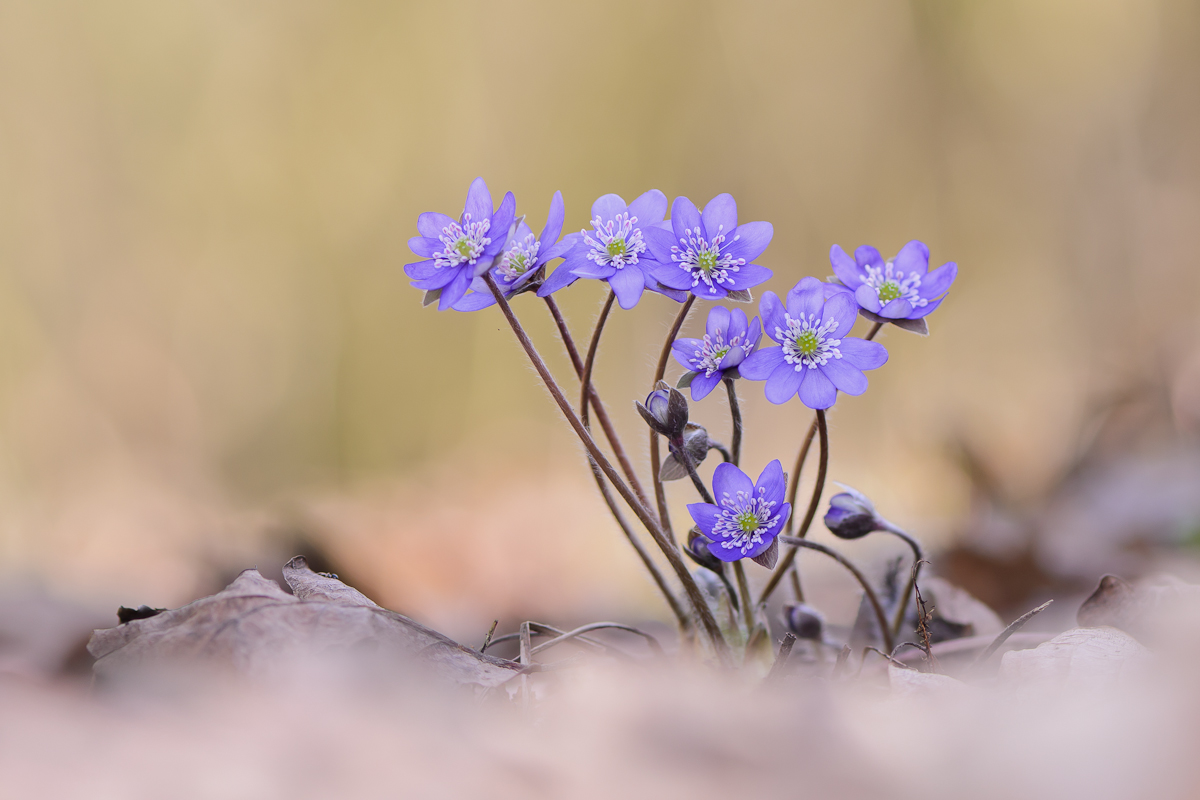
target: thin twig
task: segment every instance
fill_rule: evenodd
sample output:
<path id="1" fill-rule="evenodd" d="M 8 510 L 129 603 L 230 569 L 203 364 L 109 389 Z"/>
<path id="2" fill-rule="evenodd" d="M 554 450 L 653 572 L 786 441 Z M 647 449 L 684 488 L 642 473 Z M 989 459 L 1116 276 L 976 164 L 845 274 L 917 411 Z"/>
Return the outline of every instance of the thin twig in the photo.
<path id="1" fill-rule="evenodd" d="M 661 656 L 663 652 L 661 645 L 654 636 L 631 626 L 610 622 L 599 622 L 582 626 L 536 646 L 531 650 L 532 654 L 537 654 L 554 646 L 580 637 L 587 632 L 603 629 L 617 629 L 635 634 L 645 639 L 654 653 Z"/>
<path id="2" fill-rule="evenodd" d="M 863 662 L 860 663 L 860 673 L 865 660 L 866 652 L 871 651 L 877 653 L 889 662 L 906 670 L 918 671 L 914 667 L 897 660 L 890 655 L 875 647 L 869 645 L 864 647 L 863 656 Z"/>
<path id="3" fill-rule="evenodd" d="M 890 533 L 904 540 L 912 549 L 914 556 L 914 567 L 911 571 L 906 587 L 899 597 L 897 606 L 892 623 L 893 637 L 899 637 L 905 613 L 909 599 L 915 587 L 920 565 L 924 558 L 920 543 L 913 537 L 897 527 L 893 526 L 886 529 Z"/>
<path id="4" fill-rule="evenodd" d="M 778 680 L 783 676 L 789 656 L 798 637 L 788 631 L 781 642 L 777 657 L 763 683 L 772 683 Z"/>
<path id="5" fill-rule="evenodd" d="M 937 661 L 932 652 L 931 636 L 929 630 L 928 624 L 933 615 L 927 608 L 926 604 L 916 580 L 916 575 L 924 561 L 918 561 L 911 566 L 911 581 L 916 599 L 918 618 L 918 625 L 917 630 L 921 640 L 921 647 L 931 672 L 938 672 L 938 667 Z"/>
<path id="6" fill-rule="evenodd" d="M 564 416 L 588 451 L 625 502 L 634 512 L 663 552 L 684 588 L 690 603 L 714 649 L 717 656 L 723 663 L 731 663 L 732 655 L 712 612 L 694 579 L 683 562 L 678 548 L 659 525 L 659 521 L 647 507 L 640 502 L 599 448 L 572 408 L 543 360 L 514 314 L 510 305 L 500 290 L 490 272 L 485 272 L 483 277 L 515 335 Z"/>
<path id="7" fill-rule="evenodd" d="M 1007 639 L 1018 631 L 1036 615 L 1047 608 L 1054 600 L 1048 601 L 1026 613 L 1010 624 L 1004 631 L 1000 633 L 972 664 L 972 668 L 981 665 L 1002 646 Z"/>
<path id="8" fill-rule="evenodd" d="M 722 379 L 726 387 L 730 410 L 732 429 L 731 454 L 732 452 L 731 462 L 737 467 L 740 462 L 740 455 L 743 432 L 743 422 L 733 378 L 726 377 Z"/>
<path id="9" fill-rule="evenodd" d="M 816 410 L 816 420 L 819 434 L 820 454 L 818 472 L 811 499 L 803 522 L 797 532 L 795 538 L 803 540 L 807 533 L 816 514 L 824 488 L 828 465 L 829 450 L 827 425 L 824 410 Z M 794 546 L 787 549 L 759 597 L 759 605 L 765 604 L 791 566 L 798 549 Z M 885 632 L 890 639 L 890 629 Z M 884 625 L 886 630 L 887 624 L 885 620 Z M 788 538 L 780 536 L 781 540 Z"/>
<path id="10" fill-rule="evenodd" d="M 498 625 L 499 620 L 498 619 L 493 622 L 491 627 L 486 635 L 483 643 L 479 651 L 482 654 L 492 642 L 493 636 Z"/>
<path id="11" fill-rule="evenodd" d="M 885 648 L 890 651 L 894 648 L 886 614 L 878 597 L 865 575 L 850 560 L 834 549 L 813 541 L 796 537 L 779 536 L 779 540 L 785 544 L 793 544 L 797 549 L 801 547 L 818 551 L 835 560 L 852 574 L 863 590 L 875 614 Z"/>
<path id="12" fill-rule="evenodd" d="M 652 429 L 649 434 L 649 454 L 653 488 L 659 516 L 663 530 L 673 543 L 675 539 L 667 506 L 664 488 L 659 475 L 660 453 L 658 435 Z M 695 295 L 690 294 L 679 311 L 665 340 L 651 385 L 655 386 L 664 377 L 667 361 L 674 341 L 695 300 Z"/>

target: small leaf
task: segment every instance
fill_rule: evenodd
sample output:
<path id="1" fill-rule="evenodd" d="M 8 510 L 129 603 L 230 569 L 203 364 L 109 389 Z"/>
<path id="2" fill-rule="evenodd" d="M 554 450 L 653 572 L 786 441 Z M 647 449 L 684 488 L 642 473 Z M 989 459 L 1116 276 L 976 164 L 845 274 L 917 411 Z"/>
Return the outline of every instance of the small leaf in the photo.
<path id="1" fill-rule="evenodd" d="M 679 379 L 676 385 L 676 389 L 684 389 L 689 388 L 694 378 L 698 375 L 698 371 L 687 371 Z"/>
<path id="2" fill-rule="evenodd" d="M 751 559 L 756 563 L 768 569 L 773 569 L 778 559 L 779 551 L 779 543 L 776 537 L 766 551 Z"/>
<path id="3" fill-rule="evenodd" d="M 663 460 L 659 473 L 659 480 L 663 482 L 667 482 L 681 479 L 689 475 L 686 469 L 672 453 Z"/>
<path id="4" fill-rule="evenodd" d="M 914 319 L 896 319 L 890 320 L 892 324 L 907 331 L 915 333 L 921 336 L 928 336 L 929 332 L 925 317 Z"/>
<path id="5" fill-rule="evenodd" d="M 426 291 L 422 303 L 423 307 L 426 307 L 438 301 L 442 293 L 443 289 L 434 289 Z"/>
<path id="6" fill-rule="evenodd" d="M 727 299 L 734 302 L 747 303 L 753 303 L 753 298 L 751 292 L 746 289 L 741 290 L 735 290 L 728 292 Z"/>

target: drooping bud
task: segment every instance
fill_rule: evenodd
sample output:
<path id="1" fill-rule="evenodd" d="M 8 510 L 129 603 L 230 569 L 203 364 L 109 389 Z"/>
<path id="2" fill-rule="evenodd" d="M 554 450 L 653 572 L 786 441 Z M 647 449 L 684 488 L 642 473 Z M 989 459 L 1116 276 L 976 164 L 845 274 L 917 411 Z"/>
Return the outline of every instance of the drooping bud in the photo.
<path id="1" fill-rule="evenodd" d="M 690 459 L 694 468 L 703 462 L 712 446 L 711 442 L 704 427 L 696 423 L 689 422 L 685 425 L 683 437 L 684 441 L 684 450 Z M 660 480 L 664 482 L 681 479 L 688 476 L 688 470 L 678 457 L 674 449 L 664 460 L 659 473 Z"/>
<path id="2" fill-rule="evenodd" d="M 723 574 L 722 562 L 713 555 L 708 548 L 709 539 L 703 535 L 699 528 L 694 527 L 688 532 L 686 545 L 684 549 L 689 558 L 699 565 L 711 571 Z"/>
<path id="3" fill-rule="evenodd" d="M 825 621 L 823 616 L 817 609 L 803 603 L 785 605 L 783 609 L 784 622 L 788 630 L 798 638 L 815 641 L 823 641 Z"/>
<path id="4" fill-rule="evenodd" d="M 888 530 L 892 527 L 887 521 L 878 516 L 872 503 L 866 496 L 854 489 L 843 484 L 839 484 L 845 491 L 830 498 L 830 506 L 824 518 L 825 525 L 835 536 L 847 540 L 860 538 L 874 531 Z"/>
<path id="5" fill-rule="evenodd" d="M 644 404 L 635 403 L 638 412 L 653 430 L 673 441 L 681 440 L 688 421 L 688 407 L 685 397 L 677 390 L 672 388 L 663 381 L 659 381 L 655 390 L 648 395 Z"/>

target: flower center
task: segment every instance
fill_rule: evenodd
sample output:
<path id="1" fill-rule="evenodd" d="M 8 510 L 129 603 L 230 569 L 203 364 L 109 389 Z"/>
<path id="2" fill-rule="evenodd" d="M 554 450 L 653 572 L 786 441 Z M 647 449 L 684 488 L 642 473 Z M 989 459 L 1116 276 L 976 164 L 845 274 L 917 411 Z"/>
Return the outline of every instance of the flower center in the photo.
<path id="1" fill-rule="evenodd" d="M 920 296 L 918 290 L 921 284 L 921 276 L 915 271 L 908 273 L 896 270 L 892 261 L 888 261 L 881 267 L 867 265 L 865 269 L 867 276 L 865 283 L 876 291 L 880 303 L 885 304 L 893 300 L 901 298 L 908 300 L 914 308 L 924 307 L 929 301 Z"/>
<path id="2" fill-rule="evenodd" d="M 741 335 L 734 336 L 727 344 L 724 340 L 722 335 L 720 331 L 713 337 L 706 333 L 703 338 L 701 345 L 695 352 L 693 357 L 699 364 L 698 371 L 704 371 L 707 378 L 720 369 L 720 365 L 725 356 L 735 347 L 742 346 Z"/>
<path id="3" fill-rule="evenodd" d="M 496 271 L 507 282 L 511 283 L 520 277 L 536 264 L 536 257 L 540 247 L 540 243 L 532 233 L 525 235 L 523 240 L 515 243 L 505 252 Z"/>
<path id="4" fill-rule="evenodd" d="M 444 247 L 433 254 L 436 268 L 457 267 L 465 263 L 472 266 L 492 239 L 486 236 L 490 226 L 490 220 L 486 219 L 473 223 L 470 213 L 464 213 L 461 223 L 452 222 L 442 229 L 439 239 Z"/>
<path id="5" fill-rule="evenodd" d="M 712 532 L 722 548 L 729 550 L 739 550 L 743 556 L 753 548 L 763 542 L 763 532 L 775 526 L 779 520 L 779 515 L 772 512 L 777 502 L 765 499 L 765 489 L 761 488 L 751 492 L 739 491 L 731 498 L 727 493 L 720 499 L 720 512 Z"/>
<path id="6" fill-rule="evenodd" d="M 599 215 L 591 221 L 595 232 L 581 231 L 590 248 L 586 257 L 599 265 L 610 265 L 618 269 L 630 264 L 637 264 L 641 253 L 645 251 L 646 247 L 640 228 L 635 227 L 638 219 L 624 212 L 605 223 Z"/>
<path id="7" fill-rule="evenodd" d="M 843 356 L 838 348 L 842 340 L 832 338 L 831 333 L 836 326 L 836 320 L 831 318 L 821 323 L 815 314 L 801 315 L 797 319 L 785 313 L 786 329 L 776 327 L 776 339 L 782 342 L 785 361 L 794 365 L 797 372 L 805 368 L 812 368 L 826 364 L 831 359 L 839 359 Z"/>
<path id="8" fill-rule="evenodd" d="M 719 284 L 732 284 L 734 280 L 731 275 L 748 262 L 742 258 L 736 258 L 720 252 L 726 238 L 722 229 L 707 242 L 703 237 L 700 227 L 688 231 L 686 236 L 679 239 L 679 244 L 671 246 L 671 259 L 691 275 L 693 288 L 703 282 L 712 290 Z M 733 242 L 741 237 L 734 235 Z"/>

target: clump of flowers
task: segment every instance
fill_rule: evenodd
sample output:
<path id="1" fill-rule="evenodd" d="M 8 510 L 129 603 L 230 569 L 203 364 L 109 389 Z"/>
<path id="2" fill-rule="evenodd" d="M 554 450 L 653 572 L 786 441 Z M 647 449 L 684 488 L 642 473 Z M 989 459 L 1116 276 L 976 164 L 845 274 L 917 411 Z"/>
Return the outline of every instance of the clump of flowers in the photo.
<path id="1" fill-rule="evenodd" d="M 886 611 L 878 588 L 841 552 L 806 538 L 824 492 L 829 453 L 827 414 L 841 394 L 857 397 L 868 389 L 867 373 L 888 362 L 887 349 L 874 339 L 886 324 L 926 334 L 924 318 L 939 306 L 958 273 L 954 262 L 929 271 L 929 248 L 914 239 L 886 262 L 873 247 L 858 247 L 852 259 L 835 244 L 830 251 L 836 281 L 801 276 L 783 298 L 766 290 L 753 320 L 741 308 L 710 307 L 700 338 L 680 335 L 697 301 L 752 301 L 751 290 L 773 278 L 773 270 L 760 264 L 774 233 L 770 222 L 738 223 L 736 201 L 720 193 L 700 210 L 684 196 L 668 204 L 664 193 L 650 189 L 628 204 L 617 194 L 604 194 L 592 204 L 589 227 L 560 239 L 565 217 L 562 195 L 555 193 L 544 228 L 536 238 L 509 193 L 495 209 L 485 182 L 475 179 L 459 219 L 431 212 L 421 215 L 410 248 L 424 260 L 404 266 L 413 284 L 441 309 L 479 310 L 496 304 L 583 447 L 601 495 L 675 617 L 682 637 L 726 665 L 753 659 L 771 634 L 761 612 L 789 575 L 796 598 L 785 606 L 775 628 L 819 648 L 832 642 L 822 613 L 802 597 L 795 555 L 804 548 L 835 558 L 859 583 L 876 619 L 875 642 L 889 652 L 901 629 L 922 556 L 917 541 L 880 516 L 866 496 L 848 487 L 831 498 L 823 522 L 839 538 L 852 541 L 878 530 L 901 537 L 914 549 L 910 583 Z M 671 299 L 677 308 L 644 400 L 633 404 L 649 430 L 649 473 L 639 475 L 591 377 L 611 308 L 633 309 L 648 292 Z M 778 457 L 754 481 L 739 467 L 744 426 L 737 389 L 738 377 L 763 383 L 765 398 L 775 405 L 811 409 L 816 413 L 800 446 L 790 484 Z M 552 316 L 575 372 L 569 383 L 553 375 L 522 324 L 512 303 L 535 292 Z M 584 278 L 607 283 L 607 296 L 585 348 L 573 335 L 553 296 Z M 731 436 L 729 448 L 709 436 L 712 425 L 699 424 L 679 388 L 690 388 L 693 403 L 704 402 L 719 384 L 725 384 Z M 695 526 L 677 533 L 671 518 L 665 483 L 687 476 L 698 500 L 686 506 Z M 796 515 L 799 478 L 815 439 L 819 467 L 806 512 Z M 685 370 L 674 388 L 664 380 L 670 353 Z M 701 472 L 712 449 L 722 456 L 707 482 Z M 747 559 L 767 570 L 758 581 L 744 569 Z M 864 336 L 850 335 L 861 316 L 871 325 Z M 764 332 L 775 345 L 760 347 Z M 660 442 L 669 452 L 660 463 Z"/>

